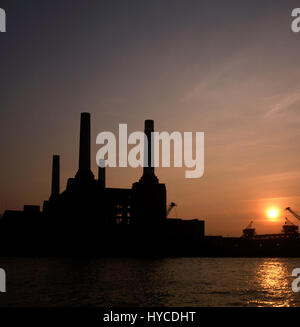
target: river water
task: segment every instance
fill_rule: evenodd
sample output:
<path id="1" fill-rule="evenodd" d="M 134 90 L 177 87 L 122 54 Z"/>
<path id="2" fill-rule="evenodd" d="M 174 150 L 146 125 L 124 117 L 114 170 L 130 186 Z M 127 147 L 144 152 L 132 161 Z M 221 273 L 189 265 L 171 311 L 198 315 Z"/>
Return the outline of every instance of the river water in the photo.
<path id="1" fill-rule="evenodd" d="M 6 271 L 6 277 L 7 293 L 0 293 L 0 306 L 8 306 L 25 307 L 97 306 L 101 307 L 114 306 L 239 306 L 300 306 L 300 293 L 292 292 L 291 283 L 295 278 L 291 275 L 293 268 L 300 268 L 300 258 L 175 258 L 153 259 L 118 258 L 82 259 L 41 258 L 1 258 L 0 267 Z"/>

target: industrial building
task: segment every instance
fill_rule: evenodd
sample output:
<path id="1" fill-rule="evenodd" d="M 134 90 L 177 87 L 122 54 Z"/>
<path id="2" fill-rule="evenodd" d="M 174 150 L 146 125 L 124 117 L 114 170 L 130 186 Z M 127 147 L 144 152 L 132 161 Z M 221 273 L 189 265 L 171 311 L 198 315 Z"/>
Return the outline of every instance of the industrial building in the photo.
<path id="1" fill-rule="evenodd" d="M 148 164 L 143 168 L 143 174 L 139 180 L 133 184 L 131 188 L 106 188 L 105 169 L 100 165 L 98 169 L 98 175 L 96 179 L 91 169 L 91 122 L 89 113 L 81 113 L 80 134 L 79 162 L 78 169 L 74 177 L 68 179 L 65 190 L 60 191 L 60 156 L 53 155 L 52 168 L 51 193 L 48 200 L 44 201 L 42 211 L 39 206 L 25 205 L 23 211 L 6 211 L 0 221 L 0 256 L 24 256 L 28 255 L 49 256 L 157 256 L 225 256 L 252 257 L 267 256 L 271 257 L 290 256 L 298 256 L 300 249 L 300 238 L 297 226 L 287 219 L 280 234 L 257 235 L 251 223 L 243 231 L 243 237 L 204 236 L 204 220 L 169 219 L 168 215 L 170 211 L 176 204 L 172 201 L 167 207 L 167 193 L 165 184 L 160 183 L 151 164 L 152 160 L 153 146 L 151 142 L 151 134 L 154 130 L 154 122 L 150 120 L 145 120 L 145 134 L 148 140 L 147 155 Z M 289 206 L 286 210 L 293 214 L 296 219 L 300 218 Z"/>
<path id="2" fill-rule="evenodd" d="M 24 211 L 6 211 L 0 223 L 0 242 L 3 253 L 18 254 L 36 253 L 42 255 L 63 254 L 80 255 L 90 255 L 172 254 L 176 255 L 198 251 L 204 238 L 204 221 L 197 220 L 167 219 L 167 194 L 165 184 L 160 183 L 151 164 L 151 155 L 153 151 L 151 141 L 151 134 L 154 130 L 154 122 L 150 120 L 145 120 L 145 134 L 148 140 L 148 164 L 143 169 L 143 174 L 138 182 L 134 183 L 131 189 L 106 187 L 105 168 L 98 167 L 98 175 L 96 179 L 91 169 L 91 120 L 90 113 L 82 113 L 80 125 L 79 163 L 77 172 L 74 178 L 69 178 L 65 190 L 60 192 L 60 159 L 59 155 L 53 155 L 52 170 L 51 193 L 49 199 L 45 201 L 41 212 L 39 206 L 24 206 Z"/>

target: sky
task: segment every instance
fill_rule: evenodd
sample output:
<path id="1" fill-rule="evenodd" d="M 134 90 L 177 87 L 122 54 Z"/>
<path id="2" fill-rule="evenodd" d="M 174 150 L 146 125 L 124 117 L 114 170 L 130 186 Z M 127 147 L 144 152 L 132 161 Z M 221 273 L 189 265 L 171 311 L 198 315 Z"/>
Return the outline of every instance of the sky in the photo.
<path id="1" fill-rule="evenodd" d="M 67 0 L 0 0 L 0 7 L 7 11 L 7 33 L 0 33 L 0 143 L 1 159 L 0 182 L 0 213 L 7 209 L 22 209 L 24 204 L 42 204 L 50 195 L 52 154 L 61 154 L 61 189 L 65 189 L 67 178 L 74 176 L 78 168 L 79 122 L 81 112 L 90 112 L 92 119 L 92 169 L 96 176 L 96 135 L 102 131 L 118 132 L 119 123 L 128 123 L 128 131 L 143 131 L 144 119 L 154 119 L 156 131 L 205 132 L 205 175 L 198 179 L 185 179 L 185 168 L 157 168 L 156 173 L 161 183 L 166 183 L 168 201 L 179 205 L 171 215 L 186 219 L 197 218 L 206 220 L 206 233 L 210 235 L 239 236 L 252 219 L 258 233 L 279 232 L 285 216 L 283 209 L 289 206 L 300 212 L 300 117 L 299 113 L 300 103 L 300 35 L 291 31 L 291 10 L 299 6 L 299 2 L 291 0 L 264 1 L 248 0 L 205 0 L 201 1 L 183 0 L 87 0 L 83 1 Z M 107 187 L 129 187 L 141 177 L 141 168 L 107 168 Z M 267 220 L 266 211 L 270 206 L 280 209 L 280 217 L 274 221 Z"/>

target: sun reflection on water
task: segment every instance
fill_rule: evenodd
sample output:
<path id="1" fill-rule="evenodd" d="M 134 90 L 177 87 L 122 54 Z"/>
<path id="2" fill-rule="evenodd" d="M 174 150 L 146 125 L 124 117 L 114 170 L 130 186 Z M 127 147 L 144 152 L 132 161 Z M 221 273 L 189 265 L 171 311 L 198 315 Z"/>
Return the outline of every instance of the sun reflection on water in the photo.
<path id="1" fill-rule="evenodd" d="M 255 284 L 257 285 L 257 289 L 258 295 L 256 300 L 252 300 L 249 304 L 254 304 L 258 306 L 275 306 L 280 307 L 293 305 L 293 293 L 291 289 L 291 274 L 286 264 L 282 260 L 278 259 L 265 259 L 262 264 L 258 266 L 255 276 Z"/>

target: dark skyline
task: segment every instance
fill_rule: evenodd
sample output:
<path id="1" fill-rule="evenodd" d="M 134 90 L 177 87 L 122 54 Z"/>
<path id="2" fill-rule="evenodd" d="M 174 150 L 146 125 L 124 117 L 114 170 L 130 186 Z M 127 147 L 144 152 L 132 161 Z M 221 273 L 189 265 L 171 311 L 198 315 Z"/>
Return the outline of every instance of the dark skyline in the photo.
<path id="1" fill-rule="evenodd" d="M 256 227 L 262 231 L 276 231 L 283 222 L 267 223 L 264 212 L 269 206 L 300 208 L 300 194 L 298 188 L 300 173 L 299 143 L 300 139 L 300 122 L 298 111 L 300 106 L 299 71 L 298 66 L 300 35 L 291 32 L 291 10 L 299 5 L 298 1 L 174 1 L 49 1 L 0 1 L 7 14 L 7 33 L 0 33 L 0 105 L 1 137 L 0 210 L 21 208 L 24 203 L 40 204 L 49 195 L 51 184 L 51 158 L 53 153 L 61 154 L 61 187 L 65 187 L 67 177 L 74 175 L 78 167 L 78 141 L 78 114 L 83 111 L 91 111 L 94 121 L 92 131 L 92 172 L 97 173 L 95 158 L 97 148 L 95 142 L 96 134 L 104 130 L 117 131 L 118 123 L 127 123 L 130 130 L 141 130 L 140 122 L 146 119 L 155 119 L 157 131 L 205 131 L 205 176 L 198 180 L 184 179 L 184 169 L 157 169 L 160 180 L 168 185 L 168 202 L 178 202 L 178 215 L 185 218 L 206 218 L 208 233 L 237 234 L 252 220 L 256 221 Z M 107 170 L 110 187 L 127 187 L 141 175 L 141 169 L 119 168 Z"/>

